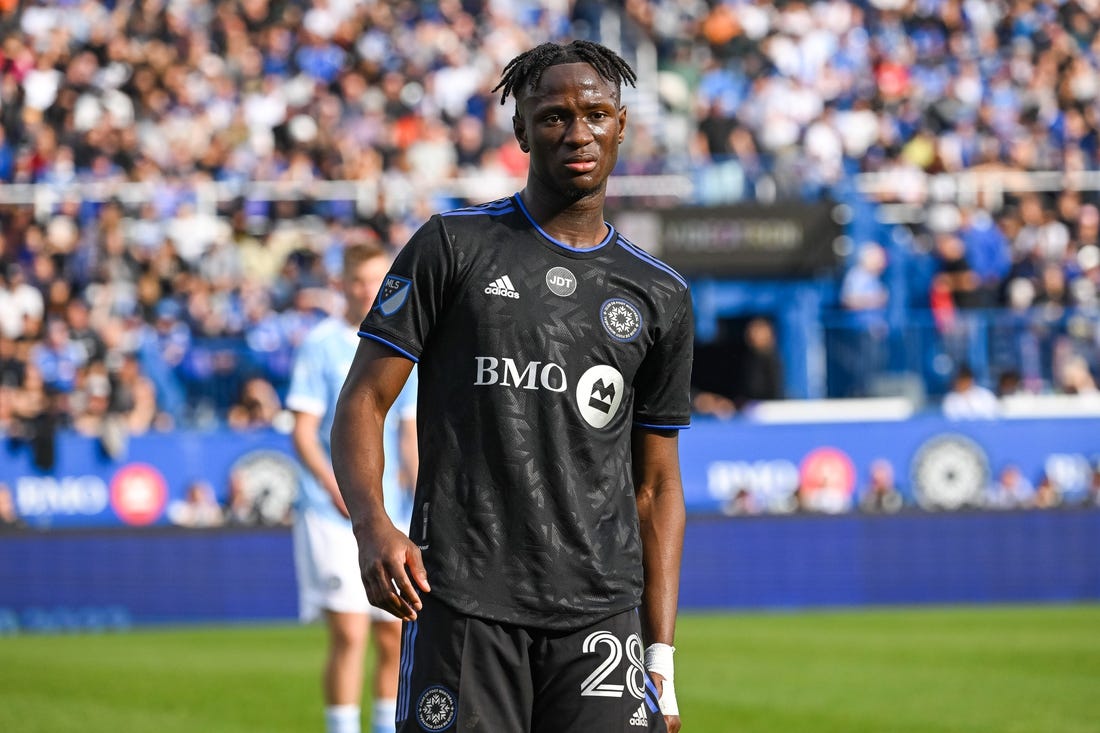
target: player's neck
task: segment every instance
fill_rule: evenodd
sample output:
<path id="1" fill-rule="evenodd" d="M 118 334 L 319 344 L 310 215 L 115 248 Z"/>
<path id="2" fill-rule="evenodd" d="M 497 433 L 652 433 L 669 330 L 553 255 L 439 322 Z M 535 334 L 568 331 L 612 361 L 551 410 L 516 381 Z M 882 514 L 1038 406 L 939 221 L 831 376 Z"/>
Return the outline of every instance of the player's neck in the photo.
<path id="1" fill-rule="evenodd" d="M 550 196 L 533 189 L 529 181 L 528 186 L 519 194 L 527 211 L 538 225 L 550 236 L 556 240 L 572 247 L 580 249 L 595 247 L 606 239 L 608 231 L 604 216 L 605 193 L 601 191 L 577 200 L 567 200 Z"/>

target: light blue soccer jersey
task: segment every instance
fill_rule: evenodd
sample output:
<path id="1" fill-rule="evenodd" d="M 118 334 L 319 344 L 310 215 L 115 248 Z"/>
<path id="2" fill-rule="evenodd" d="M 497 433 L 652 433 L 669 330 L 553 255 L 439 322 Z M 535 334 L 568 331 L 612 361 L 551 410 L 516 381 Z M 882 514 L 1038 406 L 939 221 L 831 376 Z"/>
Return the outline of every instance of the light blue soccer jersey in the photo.
<path id="1" fill-rule="evenodd" d="M 320 442 L 326 452 L 331 456 L 330 435 L 337 400 L 360 341 L 356 329 L 339 318 L 328 318 L 312 329 L 296 352 L 286 404 L 290 410 L 320 416 Z M 411 517 L 412 497 L 399 485 L 399 424 L 401 420 L 415 417 L 417 394 L 417 371 L 414 367 L 404 388 L 396 399 L 385 420 L 383 440 L 386 461 L 383 476 L 384 507 L 396 527 L 407 533 Z M 301 470 L 301 486 L 297 503 L 298 511 L 311 510 L 325 518 L 350 524 L 337 510 L 328 494 L 304 466 Z"/>

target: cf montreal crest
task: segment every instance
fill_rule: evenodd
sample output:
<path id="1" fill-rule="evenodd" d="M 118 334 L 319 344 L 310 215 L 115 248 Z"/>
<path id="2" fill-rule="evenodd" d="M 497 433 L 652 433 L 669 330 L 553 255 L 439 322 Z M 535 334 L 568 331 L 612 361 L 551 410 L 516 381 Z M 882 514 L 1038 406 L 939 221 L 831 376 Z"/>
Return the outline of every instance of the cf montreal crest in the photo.
<path id="1" fill-rule="evenodd" d="M 947 434 L 934 437 L 921 446 L 914 457 L 911 468 L 912 480 L 918 502 L 923 508 L 952 510 L 979 503 L 983 490 L 988 484 L 990 473 L 988 459 L 983 449 L 969 437 L 959 434 Z"/>
<path id="2" fill-rule="evenodd" d="M 385 316 L 390 316 L 402 308 L 406 303 L 411 286 L 411 280 L 395 275 L 388 275 L 385 280 L 379 292 L 377 307 Z"/>
<path id="3" fill-rule="evenodd" d="M 600 316 L 602 325 L 610 336 L 616 340 L 626 342 L 634 340 L 641 331 L 642 321 L 640 312 L 634 305 L 623 299 L 614 298 L 606 301 L 602 306 Z"/>
<path id="4" fill-rule="evenodd" d="M 416 713 L 418 722 L 422 729 L 429 731 L 442 731 L 451 727 L 455 721 L 457 708 L 456 701 L 452 693 L 442 686 L 436 685 L 426 689 L 421 695 L 417 703 Z"/>

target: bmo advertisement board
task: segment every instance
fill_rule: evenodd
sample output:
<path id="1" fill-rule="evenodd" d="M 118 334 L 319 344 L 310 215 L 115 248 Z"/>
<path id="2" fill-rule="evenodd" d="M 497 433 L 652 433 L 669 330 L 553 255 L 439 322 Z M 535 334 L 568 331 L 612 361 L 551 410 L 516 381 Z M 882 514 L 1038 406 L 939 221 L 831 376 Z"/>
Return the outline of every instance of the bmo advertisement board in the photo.
<path id="1" fill-rule="evenodd" d="M 54 465 L 47 471 L 35 465 L 29 447 L 10 441 L 0 444 L 0 484 L 9 491 L 19 522 L 32 529 L 57 529 L 91 527 L 144 527 L 172 524 L 173 511 L 197 486 L 209 491 L 219 503 L 229 504 L 231 492 L 242 496 L 256 511 L 257 524 L 284 524 L 297 489 L 298 476 L 287 436 L 271 431 L 247 432 L 214 431 L 153 434 L 132 438 L 119 456 L 107 456 L 98 441 L 68 433 L 58 434 Z"/>
<path id="2" fill-rule="evenodd" d="M 933 511 L 946 511 L 994 506 L 1007 481 L 1023 482 L 1029 494 L 1045 484 L 1054 504 L 1066 506 L 1096 503 L 1100 496 L 1100 420 L 1094 418 L 949 421 L 935 414 L 898 421 L 862 423 L 794 424 L 760 424 L 699 420 L 681 439 L 681 461 L 688 511 L 734 514 L 787 514 L 803 511 L 838 515 L 856 509 L 861 495 L 870 489 L 873 474 L 890 483 L 904 503 L 898 508 Z"/>
<path id="3" fill-rule="evenodd" d="M 1100 502 L 1100 419 L 1016 419 L 952 422 L 932 414 L 893 422 L 809 424 L 763 424 L 741 419 L 727 421 L 699 418 L 679 437 L 686 506 L 694 514 L 776 515 L 803 512 L 838 515 L 856 509 L 874 474 L 890 482 L 903 502 L 899 509 L 938 511 L 985 507 L 1008 476 L 1034 489 L 1045 483 L 1057 504 L 1068 506 Z M 0 443 L 0 490 L 8 490 L 22 525 L 40 530 L 88 527 L 141 527 L 177 524 L 175 511 L 199 485 L 224 507 L 248 505 L 249 525 L 285 525 L 298 487 L 298 471 L 288 436 L 271 431 L 241 432 L 225 431 L 149 434 L 132 438 L 120 457 L 108 457 L 95 440 L 68 434 L 58 436 L 55 465 L 48 472 L 35 467 L 29 448 Z"/>

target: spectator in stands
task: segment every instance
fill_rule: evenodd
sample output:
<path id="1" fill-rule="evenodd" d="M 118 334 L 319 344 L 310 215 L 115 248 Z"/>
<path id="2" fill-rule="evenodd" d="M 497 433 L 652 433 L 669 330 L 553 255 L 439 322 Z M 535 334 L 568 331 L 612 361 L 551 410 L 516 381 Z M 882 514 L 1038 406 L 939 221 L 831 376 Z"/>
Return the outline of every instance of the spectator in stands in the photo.
<path id="1" fill-rule="evenodd" d="M 1075 305 L 1089 309 L 1096 309 L 1100 304 L 1100 246 L 1089 244 L 1081 247 L 1077 253 L 1077 266 L 1080 274 L 1072 281 L 1071 288 Z"/>
<path id="2" fill-rule="evenodd" d="M 1080 355 L 1074 353 L 1061 364 L 1057 377 L 1057 391 L 1064 394 L 1081 395 L 1096 395 L 1099 391 L 1086 359 Z"/>
<path id="3" fill-rule="evenodd" d="M 41 319 L 65 316 L 65 302 L 102 292 L 113 315 L 151 322 L 161 299 L 207 307 L 205 317 L 185 325 L 189 345 L 202 338 L 238 337 L 241 288 L 246 281 L 269 291 L 264 315 L 274 317 L 295 301 L 295 285 L 277 281 L 289 253 L 302 245 L 305 216 L 336 214 L 351 228 L 375 228 L 388 241 L 405 241 L 400 229 L 418 225 L 433 193 L 417 175 L 430 167 L 432 180 L 450 190 L 457 175 L 471 175 L 479 184 L 513 177 L 526 166 L 511 140 L 510 122 L 486 92 L 484 74 L 524 46 L 571 32 L 594 38 L 619 28 L 622 37 L 602 39 L 653 59 L 662 76 L 659 95 L 630 100 L 636 144 L 623 149 L 619 164 L 625 172 L 692 172 L 697 202 L 826 194 L 854 203 L 853 173 L 885 173 L 874 201 L 905 203 L 920 211 L 945 189 L 927 185 L 924 172 L 994 176 L 997 190 L 1030 190 L 1035 171 L 1094 171 L 1100 163 L 1098 17 L 1084 1 L 898 3 L 845 0 L 812 3 L 696 2 L 562 3 L 557 10 L 503 12 L 503 3 L 290 3 L 196 0 L 186 3 L 35 3 L 13 14 L 0 61 L 0 180 L 47 186 L 95 184 L 97 200 L 50 194 L 0 210 L 0 334 L 41 340 Z M 1005 210 L 980 197 L 975 208 L 963 205 L 960 225 L 942 236 L 960 238 L 963 256 L 947 260 L 932 292 L 941 327 L 955 326 L 955 306 L 986 305 L 1013 279 L 1029 283 L 1040 301 L 1068 301 L 1068 307 L 1095 303 L 1100 264 L 1086 268 L 1100 242 L 1100 220 L 1094 195 L 1069 193 L 1008 195 Z M 295 199 L 329 178 L 379 182 L 385 193 L 342 202 L 268 202 L 252 181 L 302 185 L 285 196 Z M 171 381 L 178 362 L 159 365 L 142 356 L 165 412 L 183 418 Z M 139 183 L 149 191 L 145 201 L 111 200 L 116 182 Z M 219 221 L 206 185 L 239 193 Z M 1064 288 L 1044 268 L 1062 265 Z M 961 179 L 960 200 L 979 177 Z"/>
<path id="4" fill-rule="evenodd" d="M 745 329 L 745 339 L 747 347 L 742 366 L 742 383 L 740 387 L 738 400 L 741 404 L 761 401 L 782 399 L 784 394 L 783 369 L 778 350 L 774 328 L 769 320 L 760 317 L 750 320 Z"/>
<path id="5" fill-rule="evenodd" d="M 1062 501 L 1062 491 L 1061 487 L 1057 485 L 1050 473 L 1046 472 L 1041 478 L 1035 489 L 1032 506 L 1039 509 L 1047 509 L 1054 508 L 1061 505 Z"/>
<path id="6" fill-rule="evenodd" d="M 14 390 L 20 387 L 23 383 L 25 367 L 25 358 L 21 358 L 19 352 L 19 342 L 0 334 L 0 387 L 7 387 Z M 23 341 L 24 345 L 28 342 Z"/>
<path id="7" fill-rule="evenodd" d="M 981 279 L 971 266 L 967 259 L 965 246 L 959 236 L 952 232 L 944 232 L 935 236 L 935 252 L 938 268 L 933 287 L 947 293 L 955 309 L 977 307 L 981 305 L 980 289 L 982 285 Z"/>
<path id="8" fill-rule="evenodd" d="M 69 408 L 72 414 L 72 427 L 78 432 L 86 436 L 99 437 L 103 435 L 110 405 L 111 387 L 109 375 L 103 362 L 93 362 L 80 370 L 69 403 Z"/>
<path id="9" fill-rule="evenodd" d="M 866 487 L 859 493 L 858 504 L 860 511 L 867 513 L 896 513 L 904 507 L 904 500 L 902 495 L 895 485 L 895 474 L 893 466 L 887 459 L 880 458 L 873 461 L 869 470 L 869 481 Z"/>
<path id="10" fill-rule="evenodd" d="M 985 498 L 985 506 L 996 509 L 1003 509 L 1026 508 L 1034 505 L 1036 498 L 1036 489 L 1015 464 L 1009 464 L 1004 467 L 995 483 L 991 486 Z"/>
<path id="11" fill-rule="evenodd" d="M 870 374 L 885 368 L 886 354 L 886 339 L 888 335 L 887 308 L 890 294 L 882 278 L 887 266 L 887 254 L 885 248 L 874 242 L 865 242 L 858 250 L 855 264 L 846 273 L 840 286 L 840 305 L 848 314 L 843 337 L 835 340 L 833 358 L 842 361 L 848 371 L 859 374 Z"/>
<path id="12" fill-rule="evenodd" d="M 17 416 L 15 412 L 16 395 L 18 394 L 18 390 L 16 386 L 9 385 L 0 381 L 0 438 L 5 438 L 17 435 Z"/>
<path id="13" fill-rule="evenodd" d="M 1009 244 L 1007 237 L 997 226 L 989 211 L 979 207 L 962 209 L 962 225 L 959 231 L 959 236 L 963 244 L 965 260 L 970 263 L 977 278 L 977 291 L 976 295 L 979 306 L 990 307 L 997 305 L 1001 299 L 1002 287 L 1011 267 Z"/>
<path id="14" fill-rule="evenodd" d="M 82 362 L 87 363 L 102 361 L 106 355 L 106 346 L 100 334 L 91 324 L 90 309 L 86 301 L 80 297 L 74 297 L 67 302 L 65 313 L 65 320 L 69 329 L 69 340 L 80 350 Z"/>
<path id="15" fill-rule="evenodd" d="M 223 509 L 224 523 L 233 526 L 254 526 L 266 524 L 262 515 L 250 494 L 246 491 L 240 477 L 231 475 L 228 485 L 228 499 Z"/>
<path id="16" fill-rule="evenodd" d="M 19 517 L 16 507 L 12 491 L 6 483 L 0 482 L 0 532 L 6 529 L 21 528 L 26 526 L 25 522 Z"/>
<path id="17" fill-rule="evenodd" d="M 33 364 L 27 363 L 22 387 L 14 396 L 12 410 L 15 419 L 12 423 L 12 436 L 27 445 L 31 451 L 34 465 L 42 470 L 51 470 L 55 461 L 55 447 L 56 433 L 60 420 L 58 407 L 54 396 L 48 391 L 39 369 Z"/>
<path id="18" fill-rule="evenodd" d="M 848 311 L 875 317 L 881 320 L 889 299 L 889 293 L 882 279 L 887 263 L 886 250 L 875 242 L 866 242 L 860 247 L 855 265 L 846 273 L 841 286 L 840 299 L 841 305 Z"/>
<path id="19" fill-rule="evenodd" d="M 997 386 L 995 393 L 998 399 L 1018 394 L 1023 390 L 1021 375 L 1017 369 L 1006 369 L 1000 373 L 997 379 Z"/>
<path id="20" fill-rule="evenodd" d="M 727 515 L 734 516 L 748 516 L 760 514 L 761 510 L 751 492 L 748 488 L 743 487 L 736 490 L 732 496 L 722 505 L 722 512 Z"/>
<path id="21" fill-rule="evenodd" d="M 238 402 L 230 408 L 227 419 L 230 426 L 236 429 L 253 429 L 271 427 L 282 409 L 280 400 L 273 386 L 265 378 L 253 377 L 243 382 Z"/>
<path id="22" fill-rule="evenodd" d="M 1039 275 L 1039 287 L 1035 297 L 1035 304 L 1053 310 L 1050 314 L 1059 313 L 1070 304 L 1070 293 L 1067 287 L 1066 274 L 1061 264 L 1051 262 L 1043 265 Z"/>
<path id="23" fill-rule="evenodd" d="M 44 300 L 40 291 L 27 282 L 23 265 L 12 263 L 7 266 L 4 278 L 0 278 L 0 335 L 13 339 L 23 336 L 33 337 L 38 334 L 39 325 L 44 315 Z"/>
<path id="24" fill-rule="evenodd" d="M 185 489 L 184 498 L 170 503 L 167 509 L 167 516 L 172 523 L 178 526 L 194 528 L 214 527 L 221 526 L 224 522 L 222 509 L 217 500 L 212 486 L 207 481 L 194 481 Z"/>
<path id="25" fill-rule="evenodd" d="M 1086 505 L 1100 507 L 1100 462 L 1093 467 L 1091 474 L 1091 478 L 1087 495 L 1085 501 Z"/>
<path id="26" fill-rule="evenodd" d="M 155 424 L 158 417 L 155 388 L 151 380 L 142 371 L 136 354 L 129 353 L 121 356 L 121 363 L 117 371 L 111 374 L 110 400 L 108 410 L 110 414 L 118 416 L 123 422 L 128 433 L 132 435 L 140 435 L 150 430 Z"/>
<path id="27" fill-rule="evenodd" d="M 999 412 L 998 398 L 991 391 L 977 383 L 975 376 L 969 365 L 963 364 L 956 371 L 951 390 L 943 399 L 942 410 L 945 417 L 950 420 L 995 419 Z"/>

